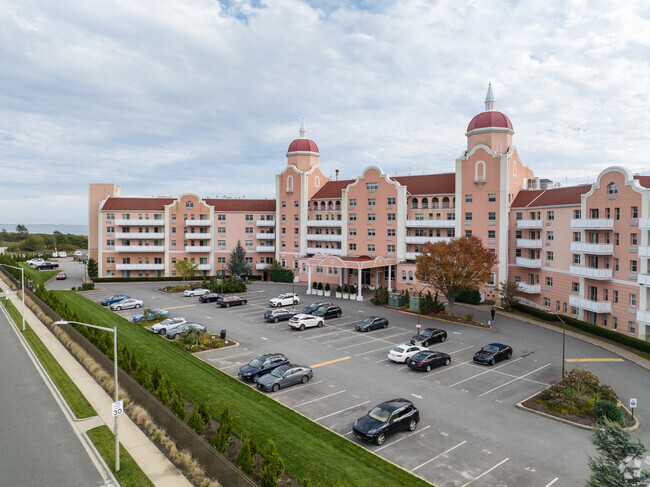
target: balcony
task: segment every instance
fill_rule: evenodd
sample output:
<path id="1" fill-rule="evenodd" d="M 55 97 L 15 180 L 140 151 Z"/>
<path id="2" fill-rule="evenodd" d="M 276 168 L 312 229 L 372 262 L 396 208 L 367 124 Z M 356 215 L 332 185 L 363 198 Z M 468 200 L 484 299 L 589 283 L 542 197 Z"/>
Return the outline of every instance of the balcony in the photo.
<path id="1" fill-rule="evenodd" d="M 134 232 L 130 232 L 126 233 L 116 233 L 115 236 L 116 239 L 165 239 L 165 233 L 157 232 L 146 233 Z"/>
<path id="2" fill-rule="evenodd" d="M 650 218 L 642 218 L 638 220 L 640 230 L 650 230 Z"/>
<path id="3" fill-rule="evenodd" d="M 650 246 L 639 246 L 638 249 L 638 256 L 641 258 L 650 258 Z"/>
<path id="4" fill-rule="evenodd" d="M 310 227 L 342 227 L 342 220 L 307 220 L 307 226 Z"/>
<path id="5" fill-rule="evenodd" d="M 212 222 L 209 220 L 184 220 L 183 223 L 184 226 L 190 226 L 194 227 L 201 226 L 211 226 Z"/>
<path id="6" fill-rule="evenodd" d="M 274 220 L 257 220 L 256 223 L 257 226 L 264 227 L 275 227 L 276 225 L 276 221 Z"/>
<path id="7" fill-rule="evenodd" d="M 185 252 L 197 253 L 198 252 L 211 252 L 211 247 L 209 246 L 186 246 L 185 248 Z"/>
<path id="8" fill-rule="evenodd" d="M 420 254 L 419 252 L 406 252 L 405 254 L 405 258 L 408 260 L 414 261 Z"/>
<path id="9" fill-rule="evenodd" d="M 255 267 L 257 271 L 258 270 L 266 270 L 270 264 L 266 263 L 256 263 Z"/>
<path id="10" fill-rule="evenodd" d="M 406 220 L 406 227 L 421 228 L 455 228 L 456 224 L 456 220 Z"/>
<path id="11" fill-rule="evenodd" d="M 185 236 L 186 239 L 197 240 L 207 240 L 212 238 L 211 234 L 207 233 L 186 233 Z"/>
<path id="12" fill-rule="evenodd" d="M 256 236 L 257 239 L 266 240 L 275 240 L 275 233 L 257 233 Z"/>
<path id="13" fill-rule="evenodd" d="M 638 274 L 637 277 L 637 283 L 640 285 L 646 285 L 646 286 L 650 285 L 650 275 L 644 274 Z"/>
<path id="14" fill-rule="evenodd" d="M 637 310 L 636 314 L 636 318 L 637 322 L 638 322 L 645 325 L 650 325 L 650 311 L 647 311 Z"/>
<path id="15" fill-rule="evenodd" d="M 528 294 L 541 294 L 541 285 L 538 284 L 536 285 L 529 284 L 521 282 L 518 282 L 518 286 L 521 291 L 522 292 Z"/>
<path id="16" fill-rule="evenodd" d="M 115 246 L 115 251 L 118 252 L 164 252 L 165 248 L 164 246 L 156 246 L 134 245 L 130 245 L 128 246 Z"/>
<path id="17" fill-rule="evenodd" d="M 541 249 L 542 247 L 542 240 L 540 239 L 516 239 L 516 246 L 522 248 L 526 248 Z"/>
<path id="18" fill-rule="evenodd" d="M 535 220 L 516 220 L 516 224 L 517 228 L 524 229 L 539 229 L 543 228 L 543 222 L 540 218 Z"/>
<path id="19" fill-rule="evenodd" d="M 117 263 L 116 266 L 116 270 L 165 270 L 165 264 L 140 264 L 142 263 L 134 264 L 121 264 Z"/>
<path id="20" fill-rule="evenodd" d="M 114 219 L 114 225 L 117 226 L 164 226 L 164 220 L 151 220 L 129 219 Z"/>
<path id="21" fill-rule="evenodd" d="M 591 243 L 575 242 L 571 242 L 570 247 L 571 252 L 588 254 L 597 255 L 613 255 L 614 251 L 613 244 L 599 244 Z"/>
<path id="22" fill-rule="evenodd" d="M 584 266 L 574 265 L 570 265 L 570 274 L 575 276 L 598 280 L 611 280 L 613 276 L 613 270 L 605 268 L 593 268 Z"/>
<path id="23" fill-rule="evenodd" d="M 202 271 L 207 271 L 211 270 L 211 265 L 209 264 L 198 264 L 197 266 L 197 270 Z"/>
<path id="24" fill-rule="evenodd" d="M 571 228 L 574 229 L 599 230 L 614 230 L 614 219 L 592 219 L 582 218 L 580 219 L 571 219 Z"/>
<path id="25" fill-rule="evenodd" d="M 342 240 L 342 235 L 338 234 L 339 235 L 333 234 L 308 234 L 307 236 L 307 240 L 310 241 L 332 241 L 341 242 Z"/>
<path id="26" fill-rule="evenodd" d="M 569 304 L 572 306 L 577 307 L 584 310 L 589 311 L 596 313 L 602 313 L 606 314 L 611 313 L 611 302 L 607 301 L 595 301 L 584 298 L 580 296 L 574 295 L 569 295 Z"/>
<path id="27" fill-rule="evenodd" d="M 441 237 L 419 236 L 406 236 L 406 244 L 423 244 L 428 242 L 432 243 L 443 242 L 447 242 L 451 241 L 451 237 Z"/>
<path id="28" fill-rule="evenodd" d="M 533 259 L 521 257 L 516 257 L 516 265 L 521 267 L 532 268 L 542 268 L 541 259 Z"/>
<path id="29" fill-rule="evenodd" d="M 338 249 L 318 248 L 308 247 L 307 249 L 307 253 L 310 254 L 315 254 L 319 252 L 323 254 L 324 255 L 341 255 L 342 253 L 342 249 Z"/>
<path id="30" fill-rule="evenodd" d="M 256 246 L 256 252 L 275 252 L 275 247 L 274 245 L 270 246 L 268 245 L 264 245 L 266 246 Z"/>

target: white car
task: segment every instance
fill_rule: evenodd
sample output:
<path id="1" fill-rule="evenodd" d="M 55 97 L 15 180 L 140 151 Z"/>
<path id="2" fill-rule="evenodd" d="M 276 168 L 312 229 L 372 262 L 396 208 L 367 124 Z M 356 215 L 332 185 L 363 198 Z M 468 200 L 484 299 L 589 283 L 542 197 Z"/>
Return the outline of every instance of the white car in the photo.
<path id="1" fill-rule="evenodd" d="M 61 258 L 66 258 L 67 256 L 67 252 L 63 251 L 61 251 L 58 253 L 58 257 Z"/>
<path id="2" fill-rule="evenodd" d="M 270 299 L 269 302 L 270 306 L 274 307 L 278 307 L 288 305 L 299 304 L 300 300 L 297 294 L 291 293 L 284 293 L 275 298 Z"/>
<path id="3" fill-rule="evenodd" d="M 210 290 L 202 288 L 196 287 L 184 291 L 184 296 L 189 297 L 196 296 L 200 296 L 211 293 L 210 292 Z"/>
<path id="4" fill-rule="evenodd" d="M 124 309 L 139 308 L 143 306 L 143 301 L 138 299 L 133 298 L 129 298 L 116 303 L 110 304 L 110 309 L 113 311 L 118 311 Z"/>
<path id="5" fill-rule="evenodd" d="M 28 260 L 25 263 L 31 266 L 37 266 L 44 263 L 46 261 L 42 258 L 36 258 Z"/>
<path id="6" fill-rule="evenodd" d="M 303 330 L 308 327 L 322 327 L 324 324 L 324 318 L 316 316 L 304 314 L 297 314 L 289 320 L 289 326 L 296 329 Z"/>
<path id="7" fill-rule="evenodd" d="M 78 250 L 73 253 L 73 256 L 77 257 L 81 257 L 83 255 L 81 250 Z"/>
<path id="8" fill-rule="evenodd" d="M 407 359 L 411 357 L 420 351 L 427 350 L 427 348 L 415 345 L 407 344 L 402 344 L 396 346 L 388 353 L 387 358 L 395 362 L 401 363 L 405 363 Z"/>
<path id="9" fill-rule="evenodd" d="M 168 318 L 156 324 L 152 325 L 151 330 L 152 332 L 157 334 L 166 335 L 167 329 L 182 323 L 186 323 L 186 319 L 181 317 L 176 317 L 174 318 Z"/>

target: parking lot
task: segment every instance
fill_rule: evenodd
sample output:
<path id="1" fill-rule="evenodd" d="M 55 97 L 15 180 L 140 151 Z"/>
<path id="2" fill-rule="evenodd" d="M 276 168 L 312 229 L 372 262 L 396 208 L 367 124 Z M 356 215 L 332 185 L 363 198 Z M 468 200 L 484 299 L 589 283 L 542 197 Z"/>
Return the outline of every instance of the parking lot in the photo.
<path id="1" fill-rule="evenodd" d="M 213 303 L 201 304 L 198 299 L 159 293 L 151 283 L 119 283 L 85 294 L 97 302 L 111 294 L 125 293 L 145 301 L 144 307 L 168 308 L 173 315 L 204 324 L 216 335 L 223 329 L 239 346 L 198 354 L 200 358 L 234 377 L 242 366 L 258 355 L 270 352 L 284 353 L 293 363 L 311 366 L 315 372 L 313 380 L 268 395 L 274 399 L 411 472 L 439 486 L 540 486 L 581 485 L 588 474 L 587 455 L 593 453 L 588 432 L 517 409 L 515 404 L 543 388 L 551 381 L 559 378 L 561 366 L 561 334 L 499 316 L 491 330 L 421 317 L 422 327 L 444 328 L 448 333 L 448 340 L 428 348 L 450 354 L 451 363 L 428 372 L 417 372 L 387 359 L 386 354 L 394 345 L 408 342 L 416 331 L 417 317 L 397 311 L 374 307 L 368 302 L 355 302 L 332 299 L 343 308 L 343 317 L 326 320 L 325 327 L 298 331 L 289 328 L 286 321 L 267 323 L 261 318 L 270 298 L 291 290 L 276 284 L 252 284 L 246 296 L 248 304 L 227 309 L 219 308 Z M 352 435 L 352 423 L 376 404 L 395 397 L 411 399 L 420 410 L 421 420 L 416 431 L 393 434 L 382 446 L 360 442 Z M 620 395 L 637 392 L 640 402 L 648 396 L 649 384 L 647 371 L 628 361 L 616 362 L 586 362 L 582 364 L 615 388 Z M 503 342 L 513 347 L 514 356 L 491 367 L 474 364 L 471 357 L 477 350 L 490 342 Z M 567 343 L 568 357 L 616 358 L 606 350 L 569 337 Z M 365 333 L 354 332 L 354 324 L 372 314 L 389 318 L 390 327 Z M 322 298 L 304 295 L 304 289 L 295 288 L 301 299 L 297 309 Z M 487 321 L 487 312 L 472 310 L 479 320 Z M 643 424 L 638 433 L 648 445 L 646 429 Z M 140 310 L 119 311 L 127 319 Z"/>

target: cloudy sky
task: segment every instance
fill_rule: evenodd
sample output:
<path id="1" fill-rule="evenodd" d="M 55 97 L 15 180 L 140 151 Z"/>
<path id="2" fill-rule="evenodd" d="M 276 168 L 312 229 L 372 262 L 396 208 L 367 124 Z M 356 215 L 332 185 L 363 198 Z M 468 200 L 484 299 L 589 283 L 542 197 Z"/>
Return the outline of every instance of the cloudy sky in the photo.
<path id="1" fill-rule="evenodd" d="M 297 135 L 302 115 L 307 120 L 308 136 L 320 146 L 320 164 L 330 176 L 339 168 L 341 178 L 354 178 L 368 165 L 377 165 L 390 175 L 448 172 L 466 145 L 464 133 L 470 119 L 482 110 L 488 82 L 493 84 L 497 108 L 512 119 L 519 154 L 540 176 L 560 180 L 593 176 L 608 165 L 624 165 L 633 169 L 649 168 L 650 112 L 650 4 L 646 1 L 516 0 L 504 1 L 414 0 L 377 1 L 315 0 L 227 1 L 205 0 L 0 0 L 0 222 L 86 224 L 88 183 L 119 183 L 125 196 L 177 195 L 191 191 L 203 196 L 273 197 L 275 175 L 283 169 L 287 146 Z"/>

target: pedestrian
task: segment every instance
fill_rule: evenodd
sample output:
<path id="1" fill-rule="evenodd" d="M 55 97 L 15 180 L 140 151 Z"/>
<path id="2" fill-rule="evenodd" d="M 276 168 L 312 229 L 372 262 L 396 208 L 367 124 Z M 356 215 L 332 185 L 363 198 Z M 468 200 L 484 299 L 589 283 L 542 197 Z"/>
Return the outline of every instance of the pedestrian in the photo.
<path id="1" fill-rule="evenodd" d="M 492 323 L 493 321 L 494 323 L 495 317 L 496 312 L 494 307 L 492 307 L 490 311 Z"/>

